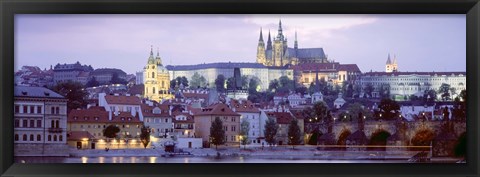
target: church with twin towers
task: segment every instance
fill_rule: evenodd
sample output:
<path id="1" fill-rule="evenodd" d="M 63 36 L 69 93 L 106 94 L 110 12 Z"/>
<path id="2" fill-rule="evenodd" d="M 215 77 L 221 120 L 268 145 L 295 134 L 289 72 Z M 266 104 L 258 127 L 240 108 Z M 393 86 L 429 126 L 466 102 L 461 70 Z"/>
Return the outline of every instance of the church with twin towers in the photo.
<path id="1" fill-rule="evenodd" d="M 263 38 L 263 32 L 260 28 L 260 35 L 257 48 L 257 54 L 256 61 L 266 66 L 275 66 L 296 65 L 306 63 L 330 63 L 322 48 L 299 48 L 297 37 L 297 33 L 295 31 L 295 39 L 293 48 L 289 47 L 287 37 L 283 34 L 282 23 L 280 19 L 278 28 L 278 32 L 276 36 L 274 36 L 273 41 L 269 30 L 267 41 L 266 45 Z"/>

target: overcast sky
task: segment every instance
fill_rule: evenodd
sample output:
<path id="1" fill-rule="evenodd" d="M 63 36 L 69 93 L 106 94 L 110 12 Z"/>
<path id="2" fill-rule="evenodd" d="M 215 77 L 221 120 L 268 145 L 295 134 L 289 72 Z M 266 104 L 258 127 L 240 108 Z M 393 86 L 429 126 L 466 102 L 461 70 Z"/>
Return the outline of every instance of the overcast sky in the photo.
<path id="1" fill-rule="evenodd" d="M 357 64 L 362 72 L 375 71 L 384 71 L 387 54 L 396 55 L 400 71 L 466 71 L 466 19 L 464 14 L 454 15 L 217 15 L 57 15 L 23 15 L 15 15 L 15 66 L 17 71 L 22 65 L 37 66 L 43 69 L 59 63 L 73 63 L 77 61 L 83 64 L 91 65 L 95 68 L 119 68 L 130 74 L 142 70 L 146 63 L 152 44 L 155 55 L 158 49 L 164 65 L 180 65 L 219 62 L 255 62 L 260 28 L 262 28 L 265 42 L 269 30 L 273 35 L 277 34 L 279 18 L 282 20 L 282 25 L 290 47 L 293 47 L 295 30 L 297 31 L 299 48 L 311 48 L 322 47 L 329 59 L 345 64 Z"/>

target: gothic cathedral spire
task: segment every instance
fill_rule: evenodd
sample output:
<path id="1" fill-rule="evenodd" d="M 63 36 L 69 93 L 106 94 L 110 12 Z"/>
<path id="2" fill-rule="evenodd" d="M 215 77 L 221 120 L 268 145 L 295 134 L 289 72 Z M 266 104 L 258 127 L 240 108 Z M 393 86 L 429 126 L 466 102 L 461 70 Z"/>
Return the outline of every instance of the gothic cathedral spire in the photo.
<path id="1" fill-rule="evenodd" d="M 265 48 L 265 44 L 263 39 L 262 28 L 260 30 L 260 35 L 258 44 L 257 49 L 257 63 L 260 63 L 264 65 L 267 65 L 266 60 Z"/>
<path id="2" fill-rule="evenodd" d="M 295 38 L 294 45 L 294 49 L 298 49 L 298 45 L 297 36 L 297 32 L 295 29 Z"/>
<path id="3" fill-rule="evenodd" d="M 271 38 L 270 31 L 269 29 L 267 44 L 267 48 L 265 49 L 269 50 L 272 50 L 272 43 Z"/>

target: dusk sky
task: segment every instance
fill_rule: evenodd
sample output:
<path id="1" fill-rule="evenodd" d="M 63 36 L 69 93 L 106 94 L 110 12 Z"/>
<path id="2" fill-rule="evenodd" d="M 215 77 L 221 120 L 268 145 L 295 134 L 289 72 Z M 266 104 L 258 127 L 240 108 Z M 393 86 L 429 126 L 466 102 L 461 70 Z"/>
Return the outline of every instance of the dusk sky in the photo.
<path id="1" fill-rule="evenodd" d="M 158 48 L 164 65 L 181 65 L 218 62 L 256 62 L 256 50 L 261 27 L 265 42 L 270 29 L 272 37 L 277 34 L 279 18 L 281 19 L 284 32 L 288 40 L 288 46 L 293 47 L 295 30 L 297 31 L 299 48 L 311 48 L 322 47 L 330 60 L 334 60 L 343 64 L 357 64 L 362 72 L 375 71 L 384 71 L 388 54 L 396 55 L 400 71 L 466 71 L 466 19 L 464 14 L 452 15 L 217 15 L 15 15 L 15 71 L 24 65 L 37 66 L 43 69 L 59 63 L 73 63 L 77 61 L 83 64 L 91 65 L 95 68 L 119 68 L 130 74 L 143 70 L 150 52 L 150 46 L 153 45 L 155 56 Z"/>

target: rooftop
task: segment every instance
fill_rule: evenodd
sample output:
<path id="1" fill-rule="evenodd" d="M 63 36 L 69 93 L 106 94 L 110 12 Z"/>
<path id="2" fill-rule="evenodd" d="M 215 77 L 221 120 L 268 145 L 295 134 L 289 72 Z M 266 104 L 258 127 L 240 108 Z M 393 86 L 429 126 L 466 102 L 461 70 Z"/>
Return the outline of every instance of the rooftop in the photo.
<path id="1" fill-rule="evenodd" d="M 15 86 L 14 89 L 14 96 L 17 97 L 34 97 L 53 98 L 64 98 L 63 96 L 55 92 L 44 87 L 38 87 L 20 86 Z"/>

